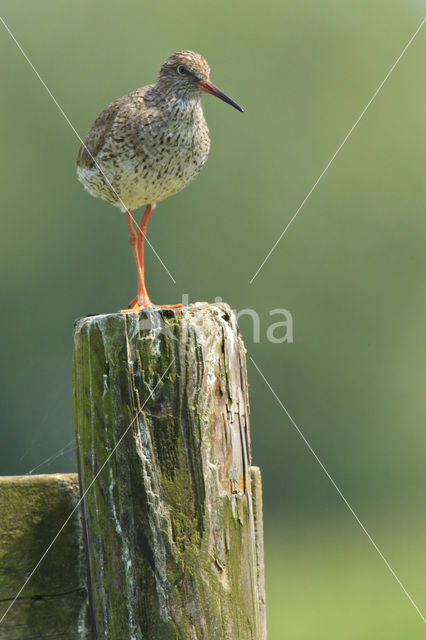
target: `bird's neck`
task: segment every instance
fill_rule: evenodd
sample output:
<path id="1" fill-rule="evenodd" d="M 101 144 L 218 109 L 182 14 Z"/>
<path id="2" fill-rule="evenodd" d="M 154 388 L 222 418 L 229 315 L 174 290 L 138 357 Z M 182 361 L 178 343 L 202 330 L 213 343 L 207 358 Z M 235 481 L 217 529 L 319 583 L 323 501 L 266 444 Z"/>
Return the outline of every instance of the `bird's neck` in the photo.
<path id="1" fill-rule="evenodd" d="M 200 99 L 201 96 L 196 94 L 179 94 L 172 90 L 165 92 L 163 90 L 159 91 L 155 85 L 152 90 L 158 104 L 161 108 L 162 111 L 166 111 L 172 117 L 182 118 L 182 116 L 186 116 L 196 118 L 203 116 Z"/>

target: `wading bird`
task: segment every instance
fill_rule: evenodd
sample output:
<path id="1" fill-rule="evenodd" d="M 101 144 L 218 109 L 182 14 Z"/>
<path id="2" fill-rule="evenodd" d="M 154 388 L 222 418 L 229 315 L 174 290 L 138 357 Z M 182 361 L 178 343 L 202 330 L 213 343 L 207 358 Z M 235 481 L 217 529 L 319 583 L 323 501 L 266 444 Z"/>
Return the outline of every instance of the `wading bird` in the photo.
<path id="1" fill-rule="evenodd" d="M 137 295 L 129 304 L 129 311 L 135 311 L 152 305 L 145 286 L 144 267 L 144 244 L 148 219 L 154 203 L 165 199 L 177 193 L 192 181 L 201 170 L 207 159 L 210 147 L 210 135 L 202 110 L 200 99 L 203 92 L 212 94 L 243 112 L 239 105 L 211 83 L 209 66 L 203 57 L 191 51 L 179 51 L 170 56 L 161 67 L 156 84 L 142 87 L 113 102 L 97 118 L 81 144 L 77 159 L 77 176 L 88 192 L 117 206 L 126 213 L 130 243 L 137 268 Z M 135 230 L 131 211 L 145 205 L 145 209 L 140 222 Z M 182 305 L 169 305 L 175 308 Z"/>

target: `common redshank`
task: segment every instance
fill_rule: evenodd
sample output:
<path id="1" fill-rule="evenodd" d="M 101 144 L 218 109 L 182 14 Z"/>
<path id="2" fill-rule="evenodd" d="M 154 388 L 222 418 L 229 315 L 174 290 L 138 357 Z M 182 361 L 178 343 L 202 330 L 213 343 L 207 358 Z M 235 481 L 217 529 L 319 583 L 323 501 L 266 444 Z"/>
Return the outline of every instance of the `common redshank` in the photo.
<path id="1" fill-rule="evenodd" d="M 212 94 L 242 112 L 243 108 L 210 82 L 210 69 L 205 59 L 197 53 L 185 50 L 174 53 L 161 66 L 156 84 L 142 87 L 115 101 L 104 110 L 95 121 L 79 149 L 77 160 L 77 170 L 78 178 L 90 194 L 103 199 L 117 206 L 126 213 L 130 243 L 137 268 L 137 295 L 129 304 L 129 311 L 136 311 L 152 305 L 145 286 L 144 267 L 144 244 L 148 220 L 154 203 L 165 199 L 177 193 L 192 181 L 201 170 L 207 159 L 210 147 L 210 135 L 202 110 L 200 99 L 203 92 Z M 134 229 L 131 211 L 145 204 L 145 208 L 140 222 Z M 177 307 L 182 305 L 161 305 L 169 307 Z"/>

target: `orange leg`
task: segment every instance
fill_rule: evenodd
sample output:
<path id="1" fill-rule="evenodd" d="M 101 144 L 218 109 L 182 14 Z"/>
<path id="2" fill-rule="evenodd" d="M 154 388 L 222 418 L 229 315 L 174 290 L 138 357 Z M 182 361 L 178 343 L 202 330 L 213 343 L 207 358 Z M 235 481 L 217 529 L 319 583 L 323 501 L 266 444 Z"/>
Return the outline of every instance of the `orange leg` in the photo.
<path id="1" fill-rule="evenodd" d="M 140 306 L 153 306 L 148 296 L 145 285 L 144 276 L 144 245 L 148 220 L 152 210 L 152 205 L 148 204 L 145 208 L 140 222 L 137 228 L 137 250 L 139 262 L 141 266 L 142 276 L 142 284 L 140 289 L 138 284 L 138 288 L 137 301 Z M 143 304 L 146 300 L 149 304 Z"/>
<path id="2" fill-rule="evenodd" d="M 135 299 L 130 302 L 130 310 L 152 306 L 151 302 L 148 295 L 145 284 L 144 271 L 144 254 L 143 247 L 148 219 L 152 208 L 150 204 L 146 206 L 142 219 L 136 231 L 133 226 L 133 220 L 129 209 L 126 213 L 129 237 L 129 241 L 134 257 L 137 269 L 137 295 Z"/>
<path id="3" fill-rule="evenodd" d="M 129 236 L 129 240 L 134 257 L 137 269 L 137 295 L 129 304 L 129 309 L 122 312 L 133 311 L 137 311 L 143 308 L 149 307 L 153 305 L 149 298 L 145 284 L 144 271 L 144 243 L 146 235 L 146 231 L 149 217 L 152 210 L 152 205 L 148 204 L 145 209 L 136 231 L 133 226 L 133 220 L 129 209 L 126 213 Z M 182 307 L 182 304 L 177 304 L 173 305 L 154 305 L 160 308 L 172 309 Z"/>

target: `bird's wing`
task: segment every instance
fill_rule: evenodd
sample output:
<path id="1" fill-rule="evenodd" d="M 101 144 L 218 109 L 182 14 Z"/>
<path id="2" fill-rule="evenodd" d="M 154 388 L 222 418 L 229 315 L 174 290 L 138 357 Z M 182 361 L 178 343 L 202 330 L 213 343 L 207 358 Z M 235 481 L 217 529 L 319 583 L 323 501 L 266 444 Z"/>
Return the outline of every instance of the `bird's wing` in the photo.
<path id="1" fill-rule="evenodd" d="M 84 139 L 79 149 L 77 157 L 77 165 L 82 168 L 92 168 L 95 163 L 97 155 L 102 148 L 108 138 L 114 123 L 116 117 L 128 97 L 124 96 L 110 104 L 98 117 Z"/>

